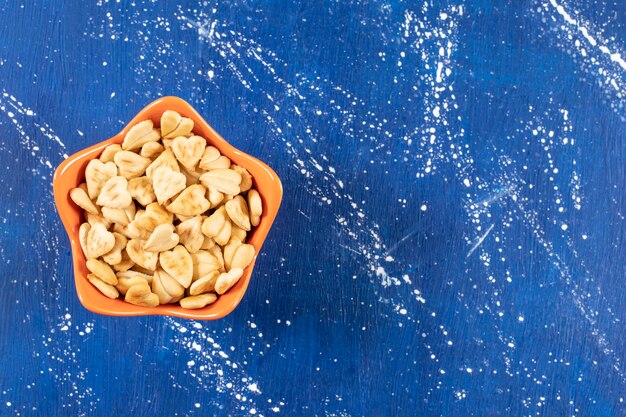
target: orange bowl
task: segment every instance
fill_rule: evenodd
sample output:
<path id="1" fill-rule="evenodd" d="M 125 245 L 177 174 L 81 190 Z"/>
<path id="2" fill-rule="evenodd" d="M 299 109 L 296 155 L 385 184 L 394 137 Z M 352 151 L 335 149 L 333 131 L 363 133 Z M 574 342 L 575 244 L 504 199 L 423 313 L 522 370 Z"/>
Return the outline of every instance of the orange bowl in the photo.
<path id="1" fill-rule="evenodd" d="M 151 119 L 156 127 L 160 127 L 160 117 L 165 110 L 175 110 L 183 116 L 194 120 L 194 134 L 205 137 L 207 141 L 235 163 L 247 169 L 253 177 L 254 185 L 261 197 L 263 205 L 263 212 L 260 223 L 249 233 L 247 242 L 253 245 L 258 255 L 276 216 L 282 199 L 282 184 L 274 171 L 261 161 L 235 148 L 220 136 L 199 114 L 192 106 L 182 99 L 170 96 L 157 99 L 143 109 L 115 136 L 72 155 L 57 167 L 53 181 L 54 198 L 59 215 L 69 237 L 72 253 L 76 291 L 79 299 L 85 308 L 96 313 L 114 316 L 163 315 L 209 320 L 222 318 L 234 310 L 246 292 L 256 260 L 256 256 L 247 268 L 238 283 L 211 305 L 197 310 L 184 309 L 178 305 L 168 304 L 152 308 L 138 306 L 127 303 L 119 299 L 109 299 L 97 290 L 87 279 L 86 259 L 79 244 L 79 227 L 84 221 L 82 210 L 71 201 L 68 191 L 85 181 L 85 169 L 89 161 L 98 157 L 107 145 L 115 143 L 121 144 L 125 135 L 132 126 L 144 120 Z"/>

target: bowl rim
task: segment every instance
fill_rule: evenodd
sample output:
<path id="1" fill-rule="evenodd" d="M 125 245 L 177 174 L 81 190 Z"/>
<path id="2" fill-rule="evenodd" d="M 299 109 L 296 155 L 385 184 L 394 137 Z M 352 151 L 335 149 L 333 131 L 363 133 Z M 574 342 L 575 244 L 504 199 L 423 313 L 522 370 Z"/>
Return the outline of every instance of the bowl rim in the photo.
<path id="1" fill-rule="evenodd" d="M 257 257 L 279 210 L 282 201 L 283 191 L 282 184 L 278 176 L 268 165 L 254 157 L 236 148 L 224 139 L 199 113 L 191 104 L 181 98 L 173 96 L 164 96 L 153 101 L 138 112 L 116 135 L 78 151 L 60 163 L 55 171 L 53 179 L 53 191 L 56 209 L 70 241 L 75 287 L 79 300 L 85 308 L 95 313 L 111 316 L 141 316 L 145 315 L 170 316 L 201 320 L 215 320 L 226 316 L 238 306 L 246 292 Z M 219 149 L 221 153 L 253 173 L 253 180 L 263 201 L 264 211 L 259 225 L 255 227 L 248 242 L 255 247 L 255 256 L 237 284 L 214 303 L 204 308 L 195 310 L 182 308 L 177 304 L 165 304 L 153 308 L 136 306 L 119 299 L 112 300 L 100 293 L 85 277 L 86 261 L 78 240 L 78 228 L 75 223 L 75 214 L 82 218 L 82 211 L 71 202 L 68 195 L 69 189 L 77 186 L 84 177 L 84 168 L 90 160 L 98 158 L 102 150 L 108 145 L 122 142 L 124 137 L 130 128 L 139 122 L 148 119 L 155 119 L 153 113 L 158 114 L 158 121 L 163 111 L 168 109 L 177 110 L 182 116 L 194 119 L 194 133 L 199 130 L 208 143 Z M 112 304 L 120 306 L 119 310 L 107 306 Z M 66 183 L 70 174 L 72 178 L 71 184 Z"/>

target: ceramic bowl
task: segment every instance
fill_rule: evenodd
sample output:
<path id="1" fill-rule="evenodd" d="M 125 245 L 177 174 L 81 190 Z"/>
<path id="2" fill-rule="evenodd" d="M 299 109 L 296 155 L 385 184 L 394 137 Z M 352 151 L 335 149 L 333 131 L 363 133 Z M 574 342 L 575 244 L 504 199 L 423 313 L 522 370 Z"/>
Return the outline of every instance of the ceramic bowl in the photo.
<path id="1" fill-rule="evenodd" d="M 235 148 L 220 136 L 199 114 L 192 106 L 182 99 L 170 96 L 158 99 L 144 108 L 115 136 L 74 154 L 60 164 L 55 173 L 53 181 L 54 197 L 57 209 L 70 241 L 72 253 L 76 292 L 83 306 L 93 312 L 106 315 L 117 316 L 162 315 L 208 320 L 221 318 L 233 311 L 242 299 L 247 289 L 255 263 L 256 257 L 246 269 L 239 282 L 213 304 L 201 309 L 194 310 L 186 309 L 174 304 L 167 304 L 152 308 L 133 305 L 118 299 L 109 299 L 99 292 L 87 279 L 86 260 L 79 243 L 79 227 L 84 221 L 82 210 L 69 199 L 69 191 L 85 181 L 85 169 L 89 161 L 98 157 L 106 146 L 115 143 L 121 144 L 125 135 L 131 127 L 143 120 L 151 119 L 156 127 L 160 127 L 160 117 L 165 110 L 175 110 L 183 116 L 194 120 L 194 133 L 207 139 L 208 144 L 215 146 L 224 155 L 228 157 L 235 163 L 247 169 L 253 177 L 254 186 L 260 194 L 263 205 L 263 213 L 259 225 L 249 233 L 247 242 L 254 246 L 258 255 L 276 216 L 282 199 L 282 186 L 280 180 L 274 171 L 263 162 Z"/>

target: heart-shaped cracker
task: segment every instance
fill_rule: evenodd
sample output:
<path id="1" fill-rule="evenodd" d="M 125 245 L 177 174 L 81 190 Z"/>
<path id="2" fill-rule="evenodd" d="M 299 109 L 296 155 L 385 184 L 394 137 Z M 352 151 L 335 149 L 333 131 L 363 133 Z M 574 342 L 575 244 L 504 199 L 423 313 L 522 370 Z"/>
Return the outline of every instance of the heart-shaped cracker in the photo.
<path id="1" fill-rule="evenodd" d="M 183 287 L 188 288 L 191 283 L 193 274 L 193 264 L 191 256 L 184 246 L 178 245 L 173 250 L 160 253 L 159 257 L 159 261 L 162 268 L 182 285 Z"/>
<path id="2" fill-rule="evenodd" d="M 218 169 L 228 169 L 231 165 L 231 160 L 227 157 L 221 154 L 217 159 L 210 161 L 206 161 L 202 158 L 199 164 L 199 168 L 208 171 Z"/>
<path id="3" fill-rule="evenodd" d="M 243 269 L 239 268 L 233 268 L 228 272 L 220 274 L 217 279 L 215 285 L 215 292 L 221 295 L 223 294 L 235 285 L 239 280 L 243 274 Z"/>
<path id="4" fill-rule="evenodd" d="M 164 204 L 169 199 L 185 189 L 186 185 L 186 177 L 181 173 L 173 170 L 167 166 L 160 166 L 153 171 L 152 176 L 152 187 L 159 203 L 160 204 Z"/>
<path id="5" fill-rule="evenodd" d="M 221 155 L 221 154 L 218 149 L 213 146 L 209 145 L 204 149 L 204 150 L 203 154 L 199 163 L 199 167 L 202 169 L 207 169 L 202 166 L 210 163 L 218 159 Z"/>
<path id="6" fill-rule="evenodd" d="M 89 258 L 97 258 L 109 252 L 115 245 L 115 236 L 110 232 L 101 224 L 92 225 L 87 235 L 87 252 Z"/>
<path id="7" fill-rule="evenodd" d="M 202 224 L 203 220 L 202 216 L 196 216 L 184 221 L 183 221 L 176 227 L 176 231 L 180 239 L 180 243 L 184 245 L 188 252 L 193 253 L 197 252 L 201 247 L 205 237 L 202 233 Z"/>
<path id="8" fill-rule="evenodd" d="M 167 110 L 162 114 L 161 121 L 161 136 L 167 139 L 174 138 L 178 136 L 186 136 L 190 134 L 194 126 L 193 120 L 188 118 L 183 117 L 175 111 Z"/>
<path id="9" fill-rule="evenodd" d="M 109 298 L 114 299 L 118 298 L 119 294 L 116 288 L 111 285 L 106 283 L 93 274 L 88 274 L 87 278 L 102 294 Z"/>
<path id="10" fill-rule="evenodd" d="M 118 168 L 119 175 L 123 176 L 128 180 L 139 177 L 144 173 L 146 169 L 152 162 L 150 159 L 142 157 L 134 152 L 128 151 L 121 151 L 115 154 L 114 161 Z"/>
<path id="11" fill-rule="evenodd" d="M 130 277 L 124 277 L 122 278 L 118 277 L 118 284 L 115 286 L 119 293 L 125 296 L 130 288 L 136 285 L 144 285 L 149 286 L 148 281 L 141 277 L 137 276 Z"/>
<path id="12" fill-rule="evenodd" d="M 152 284 L 152 291 L 158 296 L 160 304 L 164 304 L 177 302 L 184 294 L 185 288 L 176 280 L 163 270 L 157 270 L 154 274 Z"/>
<path id="13" fill-rule="evenodd" d="M 206 187 L 211 187 L 217 189 L 219 192 L 230 195 L 236 195 L 240 193 L 240 189 L 239 185 L 241 182 L 241 175 L 236 171 L 229 169 L 215 169 L 203 174 L 200 178 L 200 182 Z"/>
<path id="14" fill-rule="evenodd" d="M 231 260 L 230 268 L 228 270 L 239 268 L 244 269 L 251 263 L 254 258 L 255 254 L 255 250 L 253 246 L 249 244 L 243 244 L 238 246 Z"/>
<path id="15" fill-rule="evenodd" d="M 125 249 L 127 242 L 127 238 L 123 235 L 119 233 L 113 232 L 114 237 L 115 241 L 114 247 L 106 254 L 102 256 L 103 260 L 110 265 L 116 265 L 122 262 L 122 250 Z"/>
<path id="16" fill-rule="evenodd" d="M 127 188 L 133 198 L 135 198 L 141 205 L 146 206 L 156 200 L 156 196 L 153 189 L 151 180 L 145 176 L 141 176 L 143 177 L 134 178 L 129 181 Z"/>
<path id="17" fill-rule="evenodd" d="M 127 242 L 126 250 L 131 260 L 136 264 L 151 271 L 155 271 L 158 258 L 158 253 L 144 250 L 145 241 L 138 239 L 132 239 Z"/>
<path id="18" fill-rule="evenodd" d="M 202 250 L 195 253 L 190 254 L 192 260 L 193 266 L 193 270 L 192 281 L 195 281 L 204 276 L 214 271 L 219 271 L 222 266 L 217 258 L 212 254 L 207 251 Z"/>
<path id="19" fill-rule="evenodd" d="M 85 170 L 85 177 L 89 198 L 93 200 L 99 195 L 102 188 L 109 179 L 117 175 L 117 167 L 114 162 L 110 162 L 104 163 L 97 159 L 95 159 L 89 162 Z"/>
<path id="20" fill-rule="evenodd" d="M 79 228 L 79 241 L 82 251 L 86 258 L 88 258 L 88 234 L 91 229 L 91 227 L 90 223 L 83 223 Z"/>
<path id="21" fill-rule="evenodd" d="M 104 148 L 104 149 L 102 153 L 98 159 L 104 163 L 105 163 L 113 161 L 116 153 L 122 150 L 122 149 L 121 145 L 117 144 L 111 144 Z"/>
<path id="22" fill-rule="evenodd" d="M 225 207 L 221 206 L 205 219 L 202 225 L 202 230 L 203 234 L 209 237 L 214 237 L 218 235 L 220 231 L 224 226 L 224 224 L 228 219 Z"/>
<path id="23" fill-rule="evenodd" d="M 174 231 L 174 225 L 167 223 L 166 224 L 162 224 L 156 227 L 144 245 L 144 250 L 155 252 L 159 252 L 166 251 L 178 245 L 179 241 L 179 236 Z"/>
<path id="24" fill-rule="evenodd" d="M 241 177 L 240 190 L 241 193 L 244 193 L 251 189 L 252 185 L 253 185 L 252 178 L 251 174 L 245 168 L 238 165 L 233 165 L 229 168 L 239 173 Z"/>
<path id="25" fill-rule="evenodd" d="M 127 189 L 128 181 L 123 176 L 115 176 L 106 181 L 102 188 L 97 200 L 97 205 L 113 208 L 127 208 L 132 202 L 132 197 Z"/>
<path id="26" fill-rule="evenodd" d="M 233 268 L 238 268 L 245 269 L 253 259 L 255 254 L 255 250 L 253 246 L 249 244 L 242 244 L 240 241 L 232 240 L 223 248 L 224 262 L 226 271 L 229 271 Z"/>
<path id="27" fill-rule="evenodd" d="M 208 200 L 209 200 L 211 204 L 211 208 L 214 208 L 220 205 L 224 199 L 224 194 L 220 192 L 216 189 L 211 187 L 208 187 Z"/>
<path id="28" fill-rule="evenodd" d="M 205 139 L 199 136 L 192 136 L 188 138 L 180 136 L 174 139 L 171 148 L 178 161 L 187 169 L 193 171 L 203 155 L 207 143 Z"/>
<path id="29" fill-rule="evenodd" d="M 230 240 L 227 245 L 224 246 L 223 249 L 224 262 L 226 271 L 230 271 L 232 261 L 237 250 L 242 244 L 239 240 Z"/>
<path id="30" fill-rule="evenodd" d="M 129 271 L 121 271 L 116 273 L 118 280 L 125 278 L 125 279 L 130 278 L 139 278 L 143 279 L 149 284 L 151 284 L 153 277 L 153 273 L 151 270 L 149 274 L 137 271 L 131 270 L 127 270 Z"/>
<path id="31" fill-rule="evenodd" d="M 161 133 L 162 137 L 165 137 L 175 130 L 178 126 L 181 120 L 182 120 L 182 116 L 178 112 L 171 110 L 167 110 L 163 112 L 160 121 L 160 125 Z"/>
<path id="32" fill-rule="evenodd" d="M 242 196 L 238 195 L 231 200 L 227 202 L 224 206 L 227 213 L 232 222 L 242 229 L 246 231 L 250 231 L 251 227 L 247 203 Z"/>
<path id="33" fill-rule="evenodd" d="M 202 214 L 210 208 L 210 203 L 205 196 L 206 190 L 201 184 L 195 184 L 188 187 L 183 191 L 180 194 L 171 204 L 167 206 L 167 210 L 179 215 L 190 216 L 194 216 Z"/>
<path id="34" fill-rule="evenodd" d="M 232 227 L 231 222 L 227 214 L 224 206 L 221 206 L 203 222 L 202 229 L 203 234 L 214 239 L 219 245 L 225 245 L 230 239 Z"/>
<path id="35" fill-rule="evenodd" d="M 127 291 L 125 297 L 125 301 L 132 304 L 140 306 L 149 307 L 155 307 L 159 305 L 159 297 L 155 294 L 151 292 L 150 287 L 146 284 L 141 283 L 131 286 Z"/>
<path id="36" fill-rule="evenodd" d="M 189 288 L 189 295 L 197 295 L 209 292 L 214 290 L 216 281 L 220 273 L 218 270 L 214 270 L 194 281 Z"/>
<path id="37" fill-rule="evenodd" d="M 213 303 L 217 300 L 217 295 L 212 293 L 207 293 L 205 294 L 201 294 L 193 296 L 186 297 L 180 300 L 181 307 L 188 309 L 197 309 L 202 308 Z"/>
<path id="38" fill-rule="evenodd" d="M 163 152 L 164 148 L 163 145 L 158 142 L 148 142 L 142 146 L 140 153 L 141 156 L 145 158 L 154 159 Z"/>
<path id="39" fill-rule="evenodd" d="M 78 187 L 79 188 L 74 188 L 69 192 L 70 197 L 74 203 L 83 209 L 91 214 L 97 215 L 99 212 L 98 207 L 94 203 L 89 197 L 86 191 L 82 188 Z"/>
<path id="40" fill-rule="evenodd" d="M 130 129 L 123 140 L 122 147 L 125 150 L 132 150 L 141 148 L 146 143 L 153 141 L 158 141 L 160 137 L 158 130 L 153 129 L 153 124 L 151 120 L 146 120 L 137 124 Z"/>
<path id="41" fill-rule="evenodd" d="M 247 198 L 248 196 L 248 205 L 249 209 L 250 221 L 252 226 L 257 226 L 260 222 L 260 217 L 262 214 L 262 201 L 260 196 L 257 190 L 251 189 L 248 193 Z"/>
<path id="42" fill-rule="evenodd" d="M 163 151 L 148 167 L 146 170 L 146 176 L 150 179 L 152 179 L 153 172 L 159 167 L 163 166 L 167 166 L 173 170 L 179 172 L 180 168 L 177 161 L 175 156 L 172 150 L 168 148 Z"/>
<path id="43" fill-rule="evenodd" d="M 112 269 L 107 263 L 94 258 L 87 260 L 86 265 L 89 271 L 90 271 L 98 278 L 104 282 L 110 285 L 117 285 L 117 277 Z"/>

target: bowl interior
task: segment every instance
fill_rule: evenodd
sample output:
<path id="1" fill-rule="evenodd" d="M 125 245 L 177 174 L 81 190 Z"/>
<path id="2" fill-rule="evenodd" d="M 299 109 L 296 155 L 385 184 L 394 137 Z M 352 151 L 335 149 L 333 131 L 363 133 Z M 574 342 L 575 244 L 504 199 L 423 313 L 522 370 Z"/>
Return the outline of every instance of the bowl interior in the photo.
<path id="1" fill-rule="evenodd" d="M 119 299 L 109 299 L 99 292 L 87 279 L 86 259 L 81 249 L 78 236 L 79 227 L 84 221 L 82 211 L 69 199 L 69 191 L 85 180 L 85 168 L 90 160 L 97 158 L 107 145 L 122 142 L 127 131 L 138 122 L 149 119 L 154 122 L 155 127 L 159 127 L 161 114 L 166 110 L 175 110 L 183 116 L 194 120 L 194 133 L 206 138 L 208 143 L 218 148 L 221 153 L 229 158 L 235 163 L 246 168 L 253 177 L 254 186 L 260 194 L 263 204 L 263 212 L 260 223 L 248 236 L 247 242 L 253 245 L 258 254 L 276 216 L 282 199 L 282 185 L 276 173 L 261 161 L 236 149 L 222 138 L 198 113 L 191 105 L 178 97 L 163 97 L 153 102 L 140 111 L 120 133 L 109 139 L 76 153 L 60 164 L 55 173 L 53 184 L 55 201 L 60 217 L 69 237 L 72 251 L 76 291 L 81 302 L 87 309 L 100 314 L 119 316 L 146 315 L 166 315 L 196 319 L 218 319 L 228 314 L 238 305 L 246 291 L 256 259 L 256 256 L 247 268 L 238 283 L 213 304 L 204 308 L 195 310 L 184 309 L 178 305 L 169 304 L 151 308 L 132 305 Z"/>

